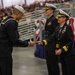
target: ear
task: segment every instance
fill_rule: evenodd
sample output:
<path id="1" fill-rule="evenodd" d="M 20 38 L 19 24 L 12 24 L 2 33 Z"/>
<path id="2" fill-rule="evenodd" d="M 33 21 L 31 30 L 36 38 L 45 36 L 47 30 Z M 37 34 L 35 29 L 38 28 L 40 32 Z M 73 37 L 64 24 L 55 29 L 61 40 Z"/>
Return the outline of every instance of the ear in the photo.
<path id="1" fill-rule="evenodd" d="M 21 12 L 17 11 L 17 15 L 21 14 L 19 13 Z"/>

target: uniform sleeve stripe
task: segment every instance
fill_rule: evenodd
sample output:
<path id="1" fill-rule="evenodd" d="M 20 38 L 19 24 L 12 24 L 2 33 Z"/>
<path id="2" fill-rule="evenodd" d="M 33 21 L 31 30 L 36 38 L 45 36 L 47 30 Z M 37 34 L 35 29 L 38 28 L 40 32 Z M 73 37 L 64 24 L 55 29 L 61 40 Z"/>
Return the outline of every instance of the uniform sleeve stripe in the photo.
<path id="1" fill-rule="evenodd" d="M 47 45 L 47 41 L 45 40 L 43 40 L 44 44 Z"/>
<path id="2" fill-rule="evenodd" d="M 67 46 L 63 46 L 63 48 L 65 52 L 69 50 L 68 49 Z"/>

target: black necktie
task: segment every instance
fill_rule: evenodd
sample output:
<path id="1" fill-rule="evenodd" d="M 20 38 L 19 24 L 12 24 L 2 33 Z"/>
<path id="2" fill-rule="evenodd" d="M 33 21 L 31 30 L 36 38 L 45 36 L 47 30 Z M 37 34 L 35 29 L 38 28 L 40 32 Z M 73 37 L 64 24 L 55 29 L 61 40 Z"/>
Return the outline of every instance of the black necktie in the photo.
<path id="1" fill-rule="evenodd" d="M 62 27 L 60 27 L 59 31 L 59 35 L 61 33 L 62 29 Z"/>

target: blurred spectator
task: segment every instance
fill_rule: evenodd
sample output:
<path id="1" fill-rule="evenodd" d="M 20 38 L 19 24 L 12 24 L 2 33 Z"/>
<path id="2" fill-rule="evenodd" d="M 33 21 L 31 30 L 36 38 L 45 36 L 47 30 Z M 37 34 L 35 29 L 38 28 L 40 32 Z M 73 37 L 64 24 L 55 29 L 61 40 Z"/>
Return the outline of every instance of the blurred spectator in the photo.
<path id="1" fill-rule="evenodd" d="M 29 11 L 31 12 L 35 10 L 35 5 L 33 4 L 30 5 L 30 10 Z"/>
<path id="2" fill-rule="evenodd" d="M 9 16 L 12 14 L 11 9 L 12 8 L 5 8 L 5 13 Z"/>
<path id="3" fill-rule="evenodd" d="M 0 12 L 0 24 L 3 19 L 3 13 L 1 9 Z"/>
<path id="4" fill-rule="evenodd" d="M 64 1 L 62 0 L 56 0 L 57 3 L 62 3 Z"/>

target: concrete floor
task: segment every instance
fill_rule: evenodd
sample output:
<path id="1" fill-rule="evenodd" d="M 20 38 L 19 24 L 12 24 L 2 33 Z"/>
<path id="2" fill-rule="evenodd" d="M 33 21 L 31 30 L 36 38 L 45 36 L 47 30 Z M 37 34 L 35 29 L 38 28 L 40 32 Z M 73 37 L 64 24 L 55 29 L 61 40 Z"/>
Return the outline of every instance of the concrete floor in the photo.
<path id="1" fill-rule="evenodd" d="M 13 75 L 48 75 L 47 70 L 45 59 L 36 58 L 34 55 L 34 50 L 35 52 L 34 47 L 28 47 L 24 48 L 18 47 L 17 48 L 15 47 L 13 51 L 13 55 L 12 53 L 13 57 Z"/>

